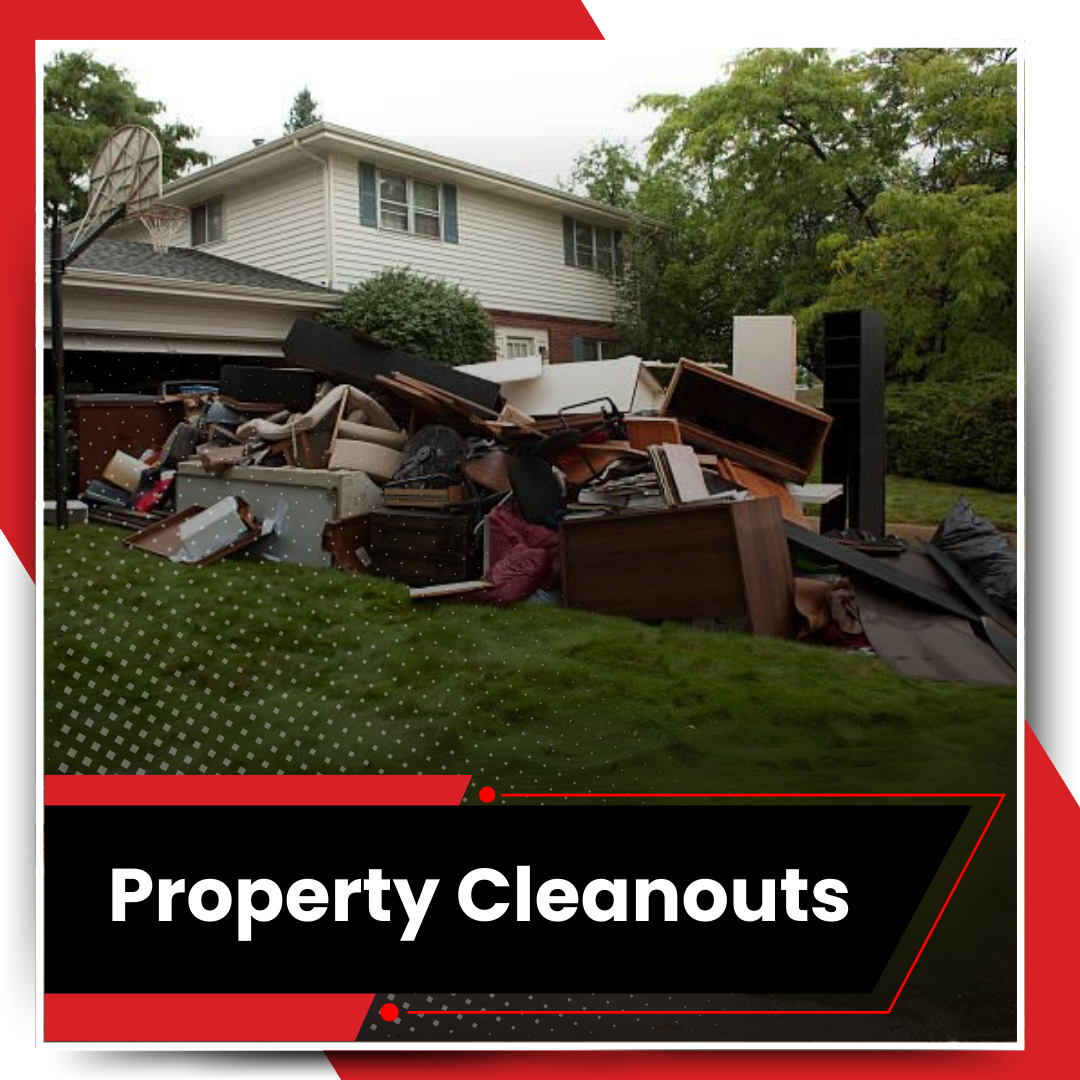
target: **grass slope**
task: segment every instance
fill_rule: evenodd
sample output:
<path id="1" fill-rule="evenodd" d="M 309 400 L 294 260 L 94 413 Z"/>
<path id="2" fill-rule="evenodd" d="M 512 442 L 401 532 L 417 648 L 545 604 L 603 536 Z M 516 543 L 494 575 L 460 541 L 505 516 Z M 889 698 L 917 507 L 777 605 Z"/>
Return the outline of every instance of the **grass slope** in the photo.
<path id="1" fill-rule="evenodd" d="M 86 527 L 46 532 L 44 742 L 46 773 L 252 773 L 451 772 L 474 774 L 465 801 L 476 806 L 478 788 L 489 783 L 498 791 L 1016 792 L 1016 692 L 901 679 L 871 657 L 740 635 L 719 635 L 531 605 L 504 611 L 459 605 L 413 605 L 399 584 L 327 571 L 235 559 L 204 568 L 185 568 L 121 547 L 118 529 Z M 816 1028 L 807 1038 L 939 1038 L 975 1041 L 1012 1038 L 1015 1022 L 1016 811 L 1007 800 L 948 910 L 950 932 L 926 951 L 899 1014 L 879 1024 Z"/>
<path id="2" fill-rule="evenodd" d="M 875 659 L 760 638 L 714 634 L 529 605 L 506 611 L 459 605 L 413 605 L 401 585 L 331 572 L 237 559 L 193 569 L 122 548 L 117 530 L 93 527 L 47 534 L 45 625 L 45 770 L 85 772 L 473 772 L 477 782 L 525 788 L 651 790 L 675 783 L 687 790 L 788 790 L 794 777 L 809 790 L 955 790 L 957 785 L 1003 783 L 1015 742 L 1015 692 L 899 679 Z"/>

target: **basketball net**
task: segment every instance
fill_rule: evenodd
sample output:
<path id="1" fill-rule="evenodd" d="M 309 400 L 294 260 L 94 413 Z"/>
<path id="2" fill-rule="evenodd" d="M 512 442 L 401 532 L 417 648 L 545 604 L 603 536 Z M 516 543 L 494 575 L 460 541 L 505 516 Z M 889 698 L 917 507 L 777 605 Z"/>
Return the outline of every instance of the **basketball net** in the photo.
<path id="1" fill-rule="evenodd" d="M 133 216 L 143 224 L 149 234 L 153 250 L 158 253 L 167 253 L 172 243 L 180 238 L 184 231 L 189 217 L 189 211 L 187 207 L 163 203 L 157 203 L 137 212 Z"/>

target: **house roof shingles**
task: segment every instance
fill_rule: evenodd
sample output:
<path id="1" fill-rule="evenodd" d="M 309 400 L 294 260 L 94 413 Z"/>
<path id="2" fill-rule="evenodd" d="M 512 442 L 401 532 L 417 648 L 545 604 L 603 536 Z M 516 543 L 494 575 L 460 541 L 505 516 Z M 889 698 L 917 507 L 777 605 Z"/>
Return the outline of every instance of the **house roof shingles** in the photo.
<path id="1" fill-rule="evenodd" d="M 288 292 L 301 292 L 324 295 L 329 300 L 341 295 L 321 286 L 190 248 L 171 248 L 165 253 L 156 252 L 149 243 L 100 239 L 87 249 L 70 265 L 69 269 L 160 278 L 170 280 Z"/>

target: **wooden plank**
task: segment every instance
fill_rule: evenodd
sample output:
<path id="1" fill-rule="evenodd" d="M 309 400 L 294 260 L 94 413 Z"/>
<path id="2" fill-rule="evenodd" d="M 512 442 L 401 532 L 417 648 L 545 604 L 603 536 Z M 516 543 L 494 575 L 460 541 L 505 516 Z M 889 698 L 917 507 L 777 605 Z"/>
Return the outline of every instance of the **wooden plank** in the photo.
<path id="1" fill-rule="evenodd" d="M 684 418 L 679 422 L 686 443 L 709 450 L 721 457 L 726 457 L 778 479 L 800 482 L 808 475 L 806 470 L 764 450 L 717 436 L 716 434 Z"/>
<path id="2" fill-rule="evenodd" d="M 731 510 L 736 526 L 735 535 L 743 574 L 745 599 L 752 633 L 783 637 L 791 636 L 793 629 L 794 601 L 794 577 L 790 552 L 783 529 L 783 519 L 779 499 L 770 497 L 752 499 L 731 505 Z"/>
<path id="3" fill-rule="evenodd" d="M 952 615 L 974 621 L 979 621 L 980 612 L 968 602 L 938 587 L 888 565 L 880 559 L 868 556 L 788 521 L 784 521 L 784 528 L 789 542 L 833 563 L 854 574 L 861 576 L 922 603 Z"/>
<path id="4" fill-rule="evenodd" d="M 741 465 L 726 458 L 720 458 L 716 464 L 717 472 L 721 478 L 742 488 L 749 492 L 756 498 L 774 498 L 778 499 L 782 516 L 788 520 L 805 527 L 807 520 L 795 499 L 784 484 L 772 478 L 759 473 L 747 466 Z"/>
<path id="5" fill-rule="evenodd" d="M 388 375 L 398 372 L 410 375 L 476 403 L 486 409 L 497 409 L 501 397 L 498 384 L 457 370 L 430 360 L 361 340 L 352 335 L 333 330 L 307 319 L 298 319 L 294 323 L 283 345 L 283 353 L 289 361 L 363 388 L 373 388 L 377 374 Z"/>
<path id="6" fill-rule="evenodd" d="M 661 417 L 628 417 L 624 421 L 629 443 L 634 449 L 646 450 L 649 445 L 665 444 L 678 444 L 683 442 L 679 422 L 673 418 Z"/>

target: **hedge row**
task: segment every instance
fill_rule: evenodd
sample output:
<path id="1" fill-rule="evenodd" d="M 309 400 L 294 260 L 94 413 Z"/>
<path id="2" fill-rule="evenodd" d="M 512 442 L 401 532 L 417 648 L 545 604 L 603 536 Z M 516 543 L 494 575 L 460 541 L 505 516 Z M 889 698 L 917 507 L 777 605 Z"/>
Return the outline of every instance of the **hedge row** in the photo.
<path id="1" fill-rule="evenodd" d="M 1014 375 L 988 375 L 961 382 L 949 383 L 928 382 L 909 387 L 890 387 L 887 393 L 887 466 L 890 473 L 938 482 L 976 486 L 998 491 L 1016 491 L 1017 482 L 1016 424 L 1017 384 Z"/>
<path id="2" fill-rule="evenodd" d="M 42 417 L 44 432 L 43 461 L 44 499 L 55 499 L 55 487 L 54 418 L 52 397 L 46 397 L 43 402 Z M 78 454 L 74 431 L 72 415 L 70 409 L 66 414 L 66 432 L 68 484 L 68 492 L 73 493 L 76 485 L 78 464 Z"/>

